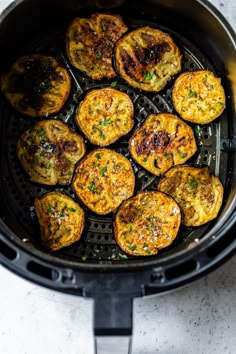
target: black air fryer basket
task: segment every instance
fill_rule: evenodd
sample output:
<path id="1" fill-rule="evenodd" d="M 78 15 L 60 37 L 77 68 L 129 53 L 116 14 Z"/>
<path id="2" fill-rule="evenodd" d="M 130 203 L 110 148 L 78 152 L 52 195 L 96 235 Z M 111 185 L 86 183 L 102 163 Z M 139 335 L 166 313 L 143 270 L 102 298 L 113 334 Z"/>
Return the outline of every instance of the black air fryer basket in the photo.
<path id="1" fill-rule="evenodd" d="M 133 28 L 145 25 L 156 27 L 171 35 L 180 49 L 183 56 L 182 72 L 205 68 L 211 70 L 222 79 L 227 101 L 226 109 L 220 118 L 210 124 L 202 126 L 192 125 L 195 131 L 198 145 L 197 154 L 188 162 L 200 165 L 209 165 L 211 172 L 218 175 L 225 189 L 223 205 L 217 219 L 201 227 L 181 229 L 179 235 L 172 245 L 155 256 L 147 257 L 138 257 L 126 256 L 115 243 L 112 231 L 112 215 L 101 217 L 86 211 L 86 226 L 81 241 L 52 254 L 41 248 L 39 240 L 39 229 L 33 205 L 34 198 L 52 190 L 61 191 L 75 198 L 71 187 L 47 187 L 30 182 L 20 166 L 16 156 L 16 142 L 19 135 L 32 121 L 15 112 L 1 95 L 0 111 L 0 262 L 15 273 L 41 285 L 64 292 L 95 298 L 95 325 L 96 333 L 128 333 L 131 329 L 131 302 L 133 297 L 165 291 L 190 282 L 216 267 L 233 254 L 236 244 L 235 238 L 236 196 L 236 117 L 235 113 L 236 97 L 236 41 L 234 32 L 221 16 L 206 0 L 168 0 L 132 1 L 54 0 L 18 0 L 8 7 L 0 17 L 0 52 L 2 53 L 0 67 L 1 73 L 19 56 L 27 53 L 38 52 L 48 53 L 56 57 L 70 72 L 73 82 L 70 96 L 65 105 L 58 115 L 49 118 L 59 118 L 77 131 L 74 121 L 74 113 L 84 93 L 89 89 L 110 86 L 112 80 L 93 81 L 70 65 L 65 52 L 65 32 L 68 25 L 75 16 L 86 16 L 95 12 L 107 12 L 121 15 L 128 27 Z M 160 93 L 146 93 L 132 88 L 118 77 L 116 88 L 128 94 L 134 102 L 135 112 L 135 126 L 139 125 L 149 113 L 174 112 L 171 96 L 173 80 Z M 148 173 L 132 161 L 136 177 L 136 191 L 155 189 L 158 178 Z M 111 147 L 130 159 L 127 136 Z M 87 143 L 87 150 L 94 148 Z"/>

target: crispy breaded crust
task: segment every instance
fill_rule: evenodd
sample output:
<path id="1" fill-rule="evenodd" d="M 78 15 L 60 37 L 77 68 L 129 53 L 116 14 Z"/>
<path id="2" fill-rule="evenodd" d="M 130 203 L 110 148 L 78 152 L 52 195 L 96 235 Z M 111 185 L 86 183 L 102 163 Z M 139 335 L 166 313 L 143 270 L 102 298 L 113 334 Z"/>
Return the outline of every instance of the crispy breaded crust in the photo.
<path id="1" fill-rule="evenodd" d="M 141 126 L 137 128 L 130 140 L 129 143 L 130 152 L 132 157 L 137 163 L 150 172 L 157 176 L 167 171 L 171 166 L 184 163 L 196 152 L 197 148 L 192 128 L 174 114 L 166 113 L 159 114 L 153 114 L 149 115 Z"/>
<path id="2" fill-rule="evenodd" d="M 73 188 L 77 196 L 89 209 L 98 214 L 105 215 L 115 210 L 120 205 L 122 201 L 133 195 L 135 183 L 135 178 L 133 170 L 129 160 L 122 155 L 114 151 L 107 149 L 96 149 L 87 155 L 79 164 L 76 169 L 72 183 Z"/>
<path id="3" fill-rule="evenodd" d="M 82 158 L 85 153 L 85 146 L 83 138 L 78 134 L 73 131 L 64 123 L 58 120 L 42 120 L 27 128 L 19 138 L 17 144 L 17 156 L 23 168 L 34 182 L 50 185 L 63 184 L 61 185 L 69 184 L 72 178 L 75 164 Z"/>
<path id="4" fill-rule="evenodd" d="M 173 89 L 172 96 L 173 103 L 176 110 L 182 118 L 191 122 L 201 124 L 207 124 L 209 123 L 221 115 L 225 107 L 225 95 L 223 86 L 221 84 L 221 79 L 216 77 L 213 72 L 206 70 L 198 70 L 200 71 L 186 72 L 180 75 L 175 82 Z"/>
<path id="5" fill-rule="evenodd" d="M 41 233 L 41 240 L 43 245 L 53 251 L 55 251 L 72 244 L 80 239 L 84 226 L 84 211 L 73 199 L 61 193 L 55 192 L 50 192 L 45 194 L 40 198 L 36 198 L 34 202 L 36 213 L 39 221 Z"/>
<path id="6" fill-rule="evenodd" d="M 67 30 L 66 43 L 67 54 L 72 65 L 85 73 L 94 80 L 100 80 L 103 78 L 111 78 L 117 76 L 112 66 L 112 55 L 115 42 L 120 38 L 123 33 L 127 31 L 127 27 L 119 16 L 106 14 L 94 14 L 89 18 L 80 18 L 78 17 L 74 19 Z"/>
<path id="7" fill-rule="evenodd" d="M 90 141 L 92 143 L 101 146 L 106 146 L 114 142 L 127 133 L 132 129 L 134 122 L 133 118 L 134 110 L 132 101 L 126 93 L 110 88 L 91 90 L 85 97 L 83 101 L 80 104 L 75 118 L 77 124 Z"/>
<path id="8" fill-rule="evenodd" d="M 139 192 L 138 194 L 123 202 L 116 213 L 114 221 L 114 236 L 116 241 L 123 251 L 129 254 L 136 256 L 140 255 L 145 256 L 157 254 L 159 250 L 168 246 L 173 242 L 177 235 L 181 221 L 181 214 L 179 206 L 172 198 L 161 192 L 153 191 L 146 192 Z"/>
<path id="9" fill-rule="evenodd" d="M 157 29 L 146 26 L 144 27 L 138 28 L 124 35 L 115 45 L 115 66 L 117 71 L 123 79 L 124 79 L 132 86 L 139 89 L 147 91 L 161 91 L 165 86 L 170 78 L 181 70 L 181 55 L 179 49 L 169 35 Z"/>
<path id="10" fill-rule="evenodd" d="M 176 166 L 167 171 L 163 178 L 158 184 L 157 188 L 162 191 L 172 196 L 180 206 L 183 212 L 183 224 L 187 226 L 200 226 L 216 218 L 221 207 L 223 199 L 223 187 L 218 177 L 211 174 L 208 167 L 201 168 L 188 166 Z"/>
<path id="11" fill-rule="evenodd" d="M 59 112 L 63 106 L 70 92 L 71 84 L 71 79 L 69 74 L 66 69 L 53 58 L 54 57 L 38 54 L 31 54 L 18 58 L 9 70 L 1 76 L 1 89 L 5 97 L 9 101 L 13 108 L 27 116 L 32 118 L 46 116 Z"/>

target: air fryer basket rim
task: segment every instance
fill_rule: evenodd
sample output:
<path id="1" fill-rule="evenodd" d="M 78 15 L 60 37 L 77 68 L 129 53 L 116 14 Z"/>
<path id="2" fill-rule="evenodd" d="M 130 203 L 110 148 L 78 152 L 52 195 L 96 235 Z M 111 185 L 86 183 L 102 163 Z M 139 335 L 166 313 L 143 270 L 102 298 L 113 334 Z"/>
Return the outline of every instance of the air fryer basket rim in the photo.
<path id="1" fill-rule="evenodd" d="M 214 243 L 217 238 L 216 234 L 219 227 L 216 223 L 215 227 L 209 232 L 208 237 L 203 237 L 193 248 L 185 249 L 176 254 L 166 257 L 169 259 L 162 257 L 161 261 L 158 258 L 154 259 L 150 259 L 146 258 L 139 262 L 133 261 L 129 261 L 129 263 L 123 262 L 115 264 L 109 264 L 103 263 L 99 264 L 89 263 L 80 263 L 54 257 L 39 250 L 29 245 L 24 243 L 1 223 L 0 228 L 2 234 L 0 239 L 8 241 L 8 244 L 13 246 L 13 249 L 21 250 L 28 254 L 32 254 L 32 256 L 49 265 L 53 264 L 56 266 L 75 269 L 83 271 L 84 270 L 88 270 L 95 271 L 99 270 L 104 271 L 132 270 L 150 267 L 159 267 L 160 263 L 163 265 L 168 264 L 175 260 L 176 264 L 182 259 L 188 259 L 192 257 L 196 257 L 201 250 L 206 249 L 212 244 Z M 232 28 L 218 10 L 207 1 L 203 0 L 194 0 L 202 6 L 214 16 L 227 34 L 231 39 L 232 45 L 236 52 L 236 36 Z M 235 194 L 231 203 L 233 207 L 222 219 L 220 227 L 228 232 L 228 228 L 224 225 L 231 216 L 232 218 L 232 209 L 235 216 L 236 198 Z M 4 10 L 0 16 L 0 24 L 12 10 L 25 1 L 23 0 L 17 0 L 12 3 Z M 231 226 L 234 225 L 232 221 Z"/>

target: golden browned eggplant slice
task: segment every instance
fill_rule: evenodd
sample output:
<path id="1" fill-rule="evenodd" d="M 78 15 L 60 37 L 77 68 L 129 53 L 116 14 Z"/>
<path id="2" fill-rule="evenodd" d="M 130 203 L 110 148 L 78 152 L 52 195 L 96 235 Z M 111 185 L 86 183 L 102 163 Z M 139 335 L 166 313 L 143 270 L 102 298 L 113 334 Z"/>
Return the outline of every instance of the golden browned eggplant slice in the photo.
<path id="1" fill-rule="evenodd" d="M 134 30 L 123 36 L 115 45 L 115 66 L 117 71 L 123 79 L 124 79 L 132 86 L 139 89 L 147 91 L 161 91 L 165 86 L 170 78 L 181 70 L 181 55 L 177 46 L 169 35 L 157 29 L 146 26 Z"/>
<path id="2" fill-rule="evenodd" d="M 122 155 L 109 149 L 96 149 L 86 156 L 79 164 L 76 169 L 72 183 L 73 188 L 77 196 L 89 209 L 98 214 L 105 215 L 115 210 L 120 205 L 122 201 L 133 195 L 135 183 L 135 178 L 133 170 L 129 160 Z"/>
<path id="3" fill-rule="evenodd" d="M 152 114 L 148 116 L 144 122 L 134 133 L 129 142 L 130 152 L 132 157 L 137 163 L 150 172 L 157 176 L 167 171 L 171 166 L 184 163 L 195 153 L 197 149 L 193 131 L 188 125 L 174 114 L 164 113 L 159 114 Z"/>
<path id="4" fill-rule="evenodd" d="M 161 192 L 151 191 L 146 192 L 140 192 L 135 196 L 123 202 L 115 215 L 114 224 L 114 232 L 115 240 L 124 252 L 136 256 L 140 255 L 145 256 L 157 254 L 159 250 L 168 246 L 173 242 L 177 235 L 181 221 L 181 214 L 179 206 L 172 198 Z"/>
<path id="5" fill-rule="evenodd" d="M 39 54 L 32 54 L 18 58 L 9 70 L 1 76 L 1 90 L 14 109 L 27 116 L 32 118 L 50 115 L 59 112 L 63 106 L 69 94 L 71 86 L 71 79 L 66 69 L 57 62 L 53 57 Z"/>
<path id="6" fill-rule="evenodd" d="M 112 66 L 112 55 L 115 42 L 120 38 L 123 33 L 127 31 L 127 27 L 119 16 L 107 14 L 94 14 L 89 18 L 75 18 L 70 25 L 67 32 L 66 42 L 67 54 L 72 65 L 79 69 L 95 80 L 99 80 L 103 78 L 111 78 L 117 75 L 116 74 Z"/>
<path id="7" fill-rule="evenodd" d="M 40 198 L 36 198 L 34 202 L 36 212 L 40 226 L 41 234 L 41 240 L 43 245 L 53 251 L 55 251 L 72 244 L 80 239 L 84 226 L 84 211 L 73 199 L 59 192 L 49 192 Z"/>
<path id="8" fill-rule="evenodd" d="M 158 189 L 172 196 L 180 206 L 183 212 L 183 224 L 187 226 L 200 226 L 216 218 L 222 204 L 223 196 L 223 187 L 218 177 L 211 174 L 208 167 L 201 168 L 188 166 L 177 166 L 170 169 L 164 176 L 158 184 Z"/>
<path id="9" fill-rule="evenodd" d="M 69 184 L 72 178 L 75 164 L 82 158 L 85 153 L 85 146 L 83 138 L 78 134 L 73 131 L 64 123 L 58 120 L 42 120 L 27 128 L 19 138 L 17 144 L 17 155 L 23 168 L 34 182 L 50 185 L 63 184 L 61 185 Z"/>
<path id="10" fill-rule="evenodd" d="M 111 88 L 106 88 L 102 89 L 91 90 L 80 104 L 76 116 L 76 122 L 80 128 L 92 143 L 101 146 L 106 146 L 114 142 L 127 133 L 132 129 L 134 123 L 133 118 L 134 110 L 132 101 L 127 94 Z"/>
<path id="11" fill-rule="evenodd" d="M 172 94 L 173 103 L 176 110 L 182 118 L 191 122 L 201 124 L 207 124 L 209 123 L 221 115 L 225 107 L 225 95 L 223 86 L 221 84 L 221 79 L 216 77 L 213 72 L 206 70 L 198 70 L 200 71 L 186 72 L 180 75 L 175 82 Z"/>

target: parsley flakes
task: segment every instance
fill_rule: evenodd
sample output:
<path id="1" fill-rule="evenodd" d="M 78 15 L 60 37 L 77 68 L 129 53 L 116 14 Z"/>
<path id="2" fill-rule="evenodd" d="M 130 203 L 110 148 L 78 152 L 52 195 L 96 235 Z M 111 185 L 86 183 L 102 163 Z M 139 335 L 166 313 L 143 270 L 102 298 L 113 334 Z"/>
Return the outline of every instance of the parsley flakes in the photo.
<path id="1" fill-rule="evenodd" d="M 95 186 L 95 182 L 96 181 L 92 180 L 88 188 L 91 192 L 95 192 L 96 190 Z"/>
<path id="2" fill-rule="evenodd" d="M 101 168 L 101 176 L 103 177 L 107 171 L 107 166 L 105 166 Z"/>
<path id="3" fill-rule="evenodd" d="M 152 71 L 148 72 L 148 70 L 145 74 L 144 79 L 148 81 L 150 81 L 152 78 L 154 74 L 154 72 Z"/>
<path id="4" fill-rule="evenodd" d="M 190 98 L 194 96 L 195 97 L 197 97 L 197 92 L 196 91 L 192 91 L 190 88 L 188 95 L 188 98 Z"/>
<path id="5" fill-rule="evenodd" d="M 113 88 L 116 87 L 118 82 L 119 81 L 114 81 L 109 85 Z"/>

